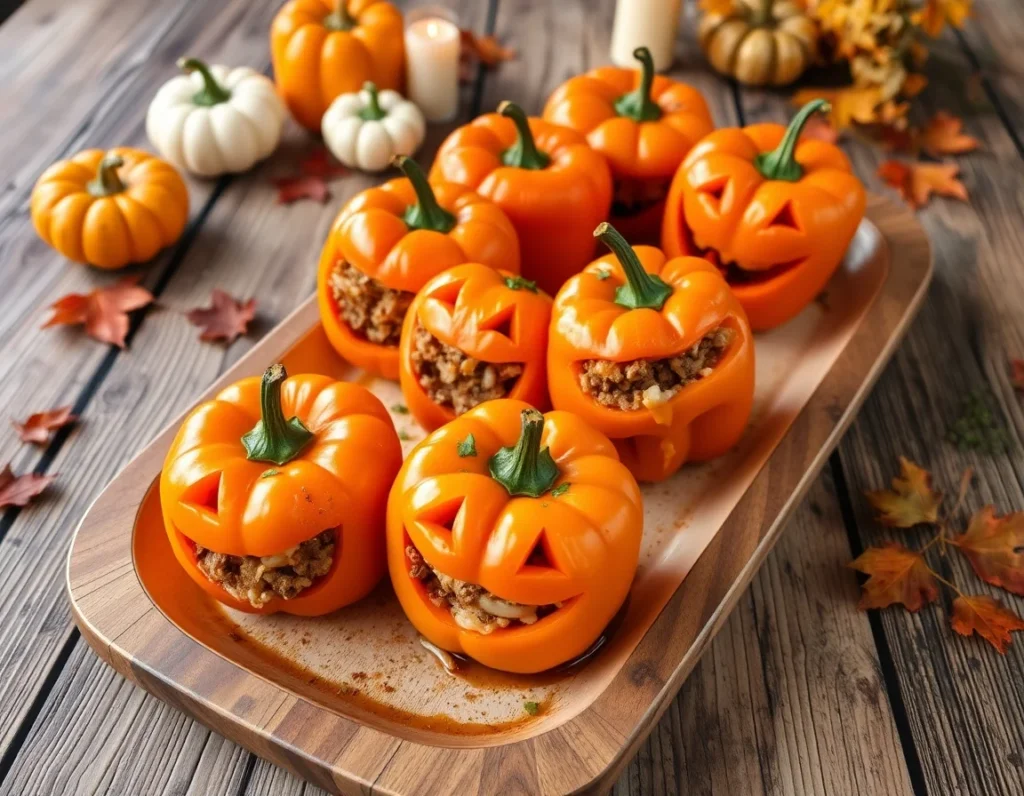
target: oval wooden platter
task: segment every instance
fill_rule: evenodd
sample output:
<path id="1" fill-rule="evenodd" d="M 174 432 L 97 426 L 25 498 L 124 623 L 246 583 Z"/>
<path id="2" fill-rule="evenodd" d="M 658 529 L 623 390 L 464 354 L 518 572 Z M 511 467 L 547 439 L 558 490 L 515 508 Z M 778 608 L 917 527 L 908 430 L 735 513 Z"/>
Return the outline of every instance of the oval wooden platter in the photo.
<path id="1" fill-rule="evenodd" d="M 125 677 L 256 753 L 333 792 L 564 793 L 607 789 L 661 715 L 746 587 L 889 359 L 923 298 L 933 270 L 927 238 L 909 210 L 874 196 L 845 262 L 821 298 L 788 326 L 757 338 L 758 390 L 752 426 L 736 450 L 714 463 L 685 470 L 665 484 L 645 487 L 645 538 L 640 569 L 620 623 L 592 661 L 568 673 L 513 678 L 475 666 L 452 678 L 419 646 L 386 583 L 360 604 L 326 618 L 260 617 L 230 612 L 204 596 L 173 561 L 162 528 L 155 483 L 178 421 L 153 441 L 99 496 L 75 533 L 66 576 L 75 621 L 97 654 Z M 315 300 L 311 298 L 229 370 L 201 399 L 243 376 L 259 374 L 270 362 L 283 361 L 291 373 L 316 372 L 363 382 L 391 405 L 401 400 L 396 385 L 364 377 L 334 355 L 319 324 Z M 406 415 L 394 415 L 407 436 L 406 451 L 422 436 Z M 522 709 L 527 700 L 541 706 L 536 716 Z"/>

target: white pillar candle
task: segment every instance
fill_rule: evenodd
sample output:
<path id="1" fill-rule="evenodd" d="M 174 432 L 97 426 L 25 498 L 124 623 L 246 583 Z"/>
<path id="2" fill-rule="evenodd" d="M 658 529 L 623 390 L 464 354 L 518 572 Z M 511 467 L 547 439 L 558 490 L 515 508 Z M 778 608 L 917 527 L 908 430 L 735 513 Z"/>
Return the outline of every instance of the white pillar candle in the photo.
<path id="1" fill-rule="evenodd" d="M 663 71 L 670 67 L 673 59 L 673 51 L 680 20 L 680 0 L 617 0 L 611 43 L 611 60 L 620 67 L 637 68 L 637 62 L 633 54 L 635 48 L 646 46 L 651 53 L 656 70 Z"/>
<path id="2" fill-rule="evenodd" d="M 458 79 L 459 73 L 460 33 L 455 15 L 447 9 L 436 7 L 416 8 L 408 14 L 405 32 L 405 45 L 408 97 L 419 107 L 427 121 L 434 122 L 451 121 L 458 112 L 459 90 Z"/>

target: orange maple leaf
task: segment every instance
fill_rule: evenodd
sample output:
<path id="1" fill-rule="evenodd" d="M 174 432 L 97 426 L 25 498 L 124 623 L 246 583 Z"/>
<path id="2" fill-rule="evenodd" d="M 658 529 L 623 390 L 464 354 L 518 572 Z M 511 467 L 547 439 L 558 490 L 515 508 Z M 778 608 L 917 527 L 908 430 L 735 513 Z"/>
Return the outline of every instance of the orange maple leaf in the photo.
<path id="1" fill-rule="evenodd" d="M 1024 512 L 1014 512 L 999 518 L 992 506 L 985 506 L 973 516 L 966 531 L 950 540 L 969 560 L 977 575 L 986 582 L 1019 595 L 1024 595 Z"/>
<path id="2" fill-rule="evenodd" d="M 925 0 L 924 5 L 912 15 L 912 22 L 918 26 L 929 36 L 933 38 L 938 36 L 947 22 L 955 27 L 962 27 L 966 19 L 971 13 L 972 0 Z"/>
<path id="3" fill-rule="evenodd" d="M 703 13 L 716 15 L 727 16 L 731 13 L 734 8 L 734 4 L 733 0 L 699 0 L 699 7 Z"/>
<path id="4" fill-rule="evenodd" d="M 916 612 L 924 605 L 935 600 L 938 594 L 935 578 L 922 555 L 897 543 L 890 543 L 883 547 L 869 547 L 848 566 L 870 577 L 862 586 L 863 591 L 859 606 L 862 610 L 874 608 L 884 608 L 900 602 L 910 611 Z"/>
<path id="5" fill-rule="evenodd" d="M 900 456 L 901 476 L 892 477 L 892 490 L 865 491 L 865 495 L 874 508 L 880 512 L 877 520 L 886 525 L 899 528 L 909 528 L 922 523 L 934 523 L 938 521 L 938 512 L 942 499 L 942 494 L 932 489 L 930 473 L 911 461 Z"/>
<path id="6" fill-rule="evenodd" d="M 1004 655 L 1011 641 L 1011 632 L 1024 630 L 1024 620 L 1002 606 L 999 602 L 988 596 L 976 595 L 960 595 L 953 601 L 953 613 L 950 620 L 953 630 L 962 635 L 967 636 L 977 633 Z"/>
<path id="7" fill-rule="evenodd" d="M 33 472 L 25 473 L 19 476 L 15 476 L 9 463 L 0 470 L 0 508 L 11 506 L 25 507 L 37 496 L 41 493 L 55 480 L 56 476 L 38 474 Z"/>
<path id="8" fill-rule="evenodd" d="M 147 306 L 155 297 L 147 290 L 137 285 L 137 278 L 128 277 L 107 288 L 97 289 L 87 294 L 68 294 L 58 299 L 51 307 L 53 314 L 41 328 L 47 328 L 59 325 L 84 325 L 86 333 L 97 340 L 124 348 L 129 326 L 128 312 Z"/>
<path id="9" fill-rule="evenodd" d="M 49 440 L 51 432 L 76 421 L 77 417 L 72 412 L 72 406 L 65 406 L 32 414 L 23 422 L 12 421 L 12 425 L 17 432 L 20 439 L 24 442 L 36 444 L 45 444 Z"/>
<path id="10" fill-rule="evenodd" d="M 951 163 L 914 163 L 910 164 L 893 160 L 886 160 L 879 166 L 878 175 L 888 184 L 899 191 L 902 197 L 914 208 L 919 208 L 926 204 L 933 193 L 967 202 L 968 196 L 965 186 L 958 180 L 959 166 Z"/>
<path id="11" fill-rule="evenodd" d="M 462 29 L 460 33 L 461 37 L 461 58 L 475 58 L 486 67 L 494 67 L 504 61 L 511 60 L 516 57 L 516 51 L 512 48 L 508 48 L 501 45 L 497 37 L 490 35 L 479 36 L 467 29 Z"/>
<path id="12" fill-rule="evenodd" d="M 882 102 L 881 90 L 876 87 L 857 88 L 852 86 L 845 88 L 834 89 L 828 88 L 806 88 L 795 92 L 791 99 L 793 105 L 802 106 L 813 99 L 823 99 L 829 102 L 831 108 L 829 116 L 832 125 L 838 130 L 850 127 L 855 123 L 870 124 L 878 121 L 879 107 Z"/>
<path id="13" fill-rule="evenodd" d="M 920 146 L 925 152 L 934 157 L 950 154 L 960 154 L 975 150 L 979 147 L 979 141 L 975 138 L 962 132 L 963 123 L 961 119 L 940 110 L 932 118 L 921 132 L 920 137 Z"/>

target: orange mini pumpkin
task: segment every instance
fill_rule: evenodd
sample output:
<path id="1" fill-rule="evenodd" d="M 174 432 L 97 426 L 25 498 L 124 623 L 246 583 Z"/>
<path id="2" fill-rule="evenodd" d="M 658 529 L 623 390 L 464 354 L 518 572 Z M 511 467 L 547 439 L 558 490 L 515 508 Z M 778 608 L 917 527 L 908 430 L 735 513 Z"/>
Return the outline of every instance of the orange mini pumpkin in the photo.
<path id="1" fill-rule="evenodd" d="M 39 178 L 31 195 L 31 217 L 36 230 L 41 238 L 68 259 L 106 269 L 114 269 L 150 260 L 161 250 L 179 240 L 188 219 L 189 198 L 186 186 L 176 169 L 168 163 L 141 150 L 122 147 L 105 151 L 96 149 L 83 151 L 66 160 L 53 164 Z"/>
<path id="2" fill-rule="evenodd" d="M 420 290 L 407 312 L 400 343 L 400 381 L 405 402 L 416 420 L 429 431 L 455 419 L 457 403 L 480 403 L 501 389 L 501 364 L 518 370 L 511 387 L 502 397 L 522 400 L 535 406 L 546 406 L 548 402 L 546 383 L 546 350 L 552 300 L 528 280 L 476 263 L 471 263 L 448 269 L 432 279 Z M 459 364 L 458 373 L 448 374 L 440 366 L 432 378 L 447 392 L 457 390 L 460 379 L 476 388 L 477 397 L 459 401 L 448 395 L 442 404 L 434 401 L 423 383 L 432 377 L 420 371 L 416 361 L 424 356 L 423 348 L 430 352 L 438 351 L 437 343 L 457 349 L 464 357 Z M 429 335 L 427 347 L 420 345 L 420 335 Z"/>
<path id="3" fill-rule="evenodd" d="M 319 133 L 323 114 L 334 99 L 341 94 L 359 91 L 365 82 L 371 81 L 380 89 L 402 90 L 404 71 L 404 37 L 402 15 L 391 3 L 378 0 L 289 0 L 274 18 L 270 33 L 271 55 L 275 82 L 282 97 L 296 120 L 312 131 Z"/>
<path id="4" fill-rule="evenodd" d="M 754 344 L 744 311 L 715 267 L 700 257 L 667 258 L 659 249 L 647 246 L 632 247 L 606 223 L 594 232 L 614 253 L 598 259 L 567 283 L 555 298 L 549 344 L 548 367 L 549 391 L 555 408 L 573 412 L 613 439 L 623 461 L 640 481 L 661 481 L 676 472 L 686 461 L 711 459 L 724 453 L 738 441 L 748 422 L 754 398 Z M 615 395 L 623 383 L 644 386 L 642 401 L 633 406 L 640 387 Z M 673 383 L 659 384 L 659 376 L 667 376 Z"/>
<path id="5" fill-rule="evenodd" d="M 484 403 L 432 433 L 410 453 L 395 483 L 388 504 L 388 560 L 393 586 L 407 616 L 421 634 L 440 648 L 467 655 L 488 666 L 510 672 L 533 673 L 551 668 L 583 654 L 598 638 L 624 602 L 637 567 L 643 522 L 641 494 L 635 480 L 619 461 L 610 440 L 577 417 L 565 412 L 542 413 L 517 400 L 497 400 Z M 474 604 L 450 606 L 443 596 L 460 582 L 479 588 L 462 588 L 462 594 L 475 592 Z"/>
<path id="6" fill-rule="evenodd" d="M 632 243 L 657 243 L 668 189 L 676 170 L 694 144 L 715 128 L 703 96 L 691 86 L 654 73 L 653 59 L 647 48 L 641 47 L 633 52 L 642 65 L 639 70 L 605 66 L 572 78 L 554 91 L 544 108 L 543 119 L 584 133 L 591 147 L 606 157 L 612 172 L 614 191 L 610 222 Z"/>
<path id="7" fill-rule="evenodd" d="M 398 339 L 405 310 L 390 306 L 392 316 L 401 312 L 393 331 L 378 341 L 369 338 L 365 328 L 356 328 L 342 317 L 345 313 L 336 294 L 344 297 L 344 292 L 332 286 L 339 268 L 350 268 L 372 281 L 371 289 L 393 291 L 383 299 L 407 303 L 429 279 L 448 268 L 468 262 L 477 262 L 512 273 L 519 273 L 519 244 L 514 228 L 500 208 L 460 184 L 442 183 L 430 184 L 414 160 L 399 156 L 395 162 L 408 175 L 359 193 L 339 212 L 321 252 L 318 277 L 318 300 L 322 324 L 332 345 L 345 359 L 374 374 L 397 380 L 399 373 Z M 379 302 L 369 313 L 384 313 Z"/>
<path id="8" fill-rule="evenodd" d="M 261 378 L 247 378 L 223 390 L 214 399 L 197 407 L 184 421 L 167 455 L 160 482 L 160 498 L 166 529 L 174 554 L 191 578 L 212 597 L 233 608 L 249 612 L 321 615 L 352 603 L 370 591 L 385 571 L 384 519 L 387 494 L 401 463 L 401 447 L 390 417 L 380 401 L 365 388 L 319 375 L 299 375 L 287 379 L 283 366 L 275 364 Z M 317 541 L 322 533 L 331 531 L 333 554 L 328 568 L 292 597 L 279 578 L 296 576 L 303 545 Z"/>
<path id="9" fill-rule="evenodd" d="M 844 153 L 835 145 L 821 141 L 799 139 L 804 124 L 815 111 L 827 109 L 827 103 L 817 99 L 802 107 L 788 127 L 772 123 L 717 130 L 698 143 L 683 162 L 670 187 L 662 229 L 662 245 L 667 255 L 698 254 L 718 264 L 746 312 L 752 327 L 758 331 L 774 328 L 794 317 L 822 291 L 844 256 L 865 211 L 866 193 Z"/>

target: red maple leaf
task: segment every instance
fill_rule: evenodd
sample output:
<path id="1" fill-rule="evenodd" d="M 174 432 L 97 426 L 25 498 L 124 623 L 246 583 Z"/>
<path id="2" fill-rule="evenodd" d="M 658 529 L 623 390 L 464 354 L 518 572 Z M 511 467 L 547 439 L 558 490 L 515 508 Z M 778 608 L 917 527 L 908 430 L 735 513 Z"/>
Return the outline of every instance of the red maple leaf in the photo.
<path id="1" fill-rule="evenodd" d="M 324 205 L 331 196 L 323 177 L 304 175 L 302 176 L 288 177 L 275 179 L 274 183 L 278 190 L 277 204 L 289 204 L 302 199 L 310 199 Z"/>
<path id="2" fill-rule="evenodd" d="M 1019 595 L 1024 595 L 1024 512 L 1014 512 L 998 518 L 992 506 L 985 506 L 973 516 L 966 531 L 950 540 L 968 559 L 978 576 L 986 582 Z"/>
<path id="3" fill-rule="evenodd" d="M 1024 391 L 1024 359 L 1017 359 L 1015 358 L 1010 360 L 1011 372 L 1011 382 L 1015 389 L 1019 391 Z"/>
<path id="4" fill-rule="evenodd" d="M 35 497 L 41 493 L 55 480 L 56 476 L 27 473 L 20 476 L 15 476 L 9 463 L 0 472 L 0 508 L 11 506 L 25 507 Z"/>
<path id="5" fill-rule="evenodd" d="M 84 325 L 86 333 L 97 340 L 124 348 L 129 326 L 128 312 L 149 305 L 155 297 L 147 290 L 137 285 L 137 277 L 128 277 L 107 288 L 98 289 L 86 294 L 68 294 L 58 299 L 51 307 L 53 314 L 41 328 L 47 328 L 59 325 Z"/>
<path id="6" fill-rule="evenodd" d="M 317 177 L 327 180 L 342 176 L 348 173 L 347 168 L 333 159 L 327 149 L 323 147 L 318 147 L 305 156 L 299 165 L 302 174 L 311 177 Z"/>
<path id="7" fill-rule="evenodd" d="M 847 566 L 870 576 L 862 586 L 863 592 L 859 605 L 860 609 L 884 608 L 899 602 L 913 613 L 937 598 L 938 592 L 934 575 L 921 555 L 895 542 L 880 548 L 870 547 Z"/>
<path id="8" fill-rule="evenodd" d="M 972 595 L 960 595 L 953 601 L 953 613 L 950 620 L 953 630 L 962 635 L 967 636 L 977 633 L 1004 655 L 1011 641 L 1011 632 L 1024 630 L 1024 620 L 1002 606 L 999 602 L 988 596 Z"/>
<path id="9" fill-rule="evenodd" d="M 72 406 L 62 407 L 32 414 L 23 422 L 12 421 L 12 425 L 16 430 L 22 442 L 37 444 L 46 444 L 52 431 L 74 422 L 78 418 L 71 413 Z"/>
<path id="10" fill-rule="evenodd" d="M 242 303 L 221 289 L 213 289 L 211 299 L 211 306 L 206 308 L 194 308 L 186 313 L 189 322 L 201 328 L 200 340 L 207 341 L 223 340 L 229 343 L 233 342 L 237 337 L 246 333 L 249 324 L 255 316 L 256 301 L 252 298 Z"/>

